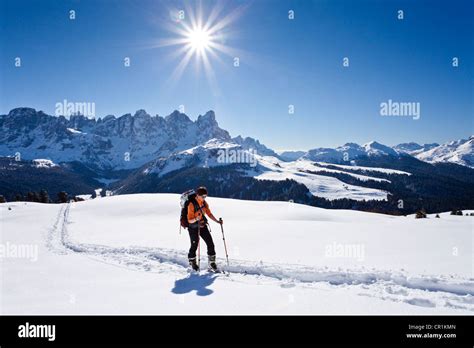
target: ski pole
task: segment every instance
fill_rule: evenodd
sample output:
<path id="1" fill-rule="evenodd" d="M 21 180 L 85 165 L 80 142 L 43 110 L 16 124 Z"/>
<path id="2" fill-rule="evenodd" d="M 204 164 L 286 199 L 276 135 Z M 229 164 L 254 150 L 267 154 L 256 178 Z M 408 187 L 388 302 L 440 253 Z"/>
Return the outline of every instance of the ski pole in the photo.
<path id="1" fill-rule="evenodd" d="M 221 228 L 222 235 L 223 237 L 223 241 L 225 249 L 226 257 L 227 261 L 227 265 L 229 268 L 229 261 L 227 249 L 225 237 L 223 228 L 222 219 L 221 217 L 219 220 L 219 221 Z"/>
<path id="2" fill-rule="evenodd" d="M 200 229 L 199 220 L 198 223 L 198 266 L 200 269 Z"/>

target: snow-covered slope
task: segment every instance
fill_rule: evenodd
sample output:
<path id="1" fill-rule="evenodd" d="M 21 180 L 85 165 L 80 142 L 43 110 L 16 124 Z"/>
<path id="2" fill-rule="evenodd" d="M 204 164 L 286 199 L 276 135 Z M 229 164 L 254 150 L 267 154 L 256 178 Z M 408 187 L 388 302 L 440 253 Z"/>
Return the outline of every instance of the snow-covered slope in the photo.
<path id="1" fill-rule="evenodd" d="M 439 146 L 439 144 L 437 143 L 425 144 L 421 145 L 414 142 L 409 142 L 411 143 L 402 143 L 397 145 L 393 147 L 393 149 L 400 153 L 406 153 L 414 156 L 415 155 L 419 153 L 427 151 L 435 147 Z"/>
<path id="2" fill-rule="evenodd" d="M 331 148 L 316 148 L 308 151 L 302 158 L 314 161 L 333 162 L 340 163 L 338 162 L 347 161 L 353 159 L 359 156 L 365 155 L 365 151 L 360 145 L 353 143 L 348 143 L 335 149 Z"/>
<path id="3" fill-rule="evenodd" d="M 375 141 L 372 141 L 363 145 L 364 149 L 367 155 L 372 156 L 380 156 L 385 155 L 396 156 L 398 155 L 397 151 L 396 151 L 390 147 L 379 143 Z"/>
<path id="4" fill-rule="evenodd" d="M 35 167 L 40 168 L 50 168 L 55 167 L 58 165 L 47 159 L 34 159 L 32 162 Z"/>
<path id="5" fill-rule="evenodd" d="M 292 162 L 279 161 L 277 158 L 267 156 L 263 157 L 258 157 L 259 169 L 258 173 L 256 173 L 255 178 L 260 179 L 281 181 L 282 180 L 291 179 L 306 186 L 312 195 L 332 200 L 346 198 L 356 200 L 387 200 L 387 192 L 381 190 L 348 184 L 334 177 L 320 174 L 335 173 L 345 174 L 355 178 L 361 181 L 373 180 L 378 182 L 387 180 L 369 176 L 355 174 L 350 171 L 329 169 L 318 165 L 317 163 L 303 159 Z"/>
<path id="6" fill-rule="evenodd" d="M 440 219 L 433 218 L 417 220 L 412 216 L 398 217 L 352 211 L 327 210 L 285 202 L 259 202 L 209 198 L 210 207 L 216 215 L 224 218 L 230 261 L 230 276 L 206 274 L 191 275 L 186 272 L 186 256 L 189 243 L 187 232 L 178 230 L 179 196 L 170 194 L 146 194 L 109 197 L 66 205 L 47 205 L 21 202 L 0 204 L 3 245 L 10 249 L 20 246 L 37 246 L 36 258 L 3 257 L 1 271 L 2 283 L 0 305 L 2 314 L 316 314 L 471 314 L 474 310 L 474 284 L 472 270 L 472 217 L 442 214 Z M 216 245 L 219 264 L 227 269 L 219 226 L 212 224 L 212 234 Z M 204 244 L 200 254 L 206 254 Z"/>
<path id="7" fill-rule="evenodd" d="M 336 162 L 336 163 L 349 161 L 361 156 L 384 156 L 382 155 L 398 156 L 398 152 L 387 146 L 374 141 L 372 141 L 361 146 L 355 143 L 347 143 L 336 148 L 318 148 L 310 150 L 302 156 L 303 158 L 315 161 L 330 162 Z"/>
<path id="8" fill-rule="evenodd" d="M 347 173 L 349 173 L 352 171 L 360 171 L 369 173 L 373 172 L 374 173 L 393 174 L 402 175 L 411 175 L 411 173 L 399 170 L 384 168 L 372 167 L 368 167 L 353 165 L 343 165 L 321 162 L 314 163 L 321 167 L 330 167 L 339 168 L 343 170 Z"/>
<path id="9" fill-rule="evenodd" d="M 278 152 L 278 156 L 283 160 L 288 161 L 293 161 L 297 160 L 303 156 L 304 156 L 306 152 L 304 151 L 280 151 L 282 152 Z"/>
<path id="10" fill-rule="evenodd" d="M 219 140 L 220 139 L 212 139 L 202 144 L 198 145 L 173 154 L 166 157 L 161 157 L 156 160 L 149 163 L 143 171 L 146 174 L 153 173 L 162 176 L 177 170 L 189 167 L 205 167 L 220 166 L 232 164 L 224 160 L 220 161 L 220 151 L 223 151 L 231 149 L 242 149 L 246 154 L 249 151 L 243 149 L 237 144 L 232 142 Z"/>
<path id="11" fill-rule="evenodd" d="M 341 166 L 337 169 L 331 169 L 319 164 L 303 158 L 296 161 L 287 162 L 276 157 L 262 155 L 233 142 L 222 141 L 217 139 L 212 139 L 204 144 L 180 152 L 171 156 L 154 161 L 142 170 L 144 174 L 154 173 L 160 175 L 165 175 L 171 172 L 188 167 L 207 167 L 224 166 L 236 163 L 244 163 L 250 168 L 243 173 L 248 176 L 261 180 L 283 181 L 291 179 L 306 186 L 312 195 L 329 199 L 336 199 L 345 198 L 357 200 L 387 200 L 387 191 L 348 184 L 328 174 L 344 174 L 363 182 L 371 180 L 375 182 L 390 182 L 389 180 L 371 175 L 364 175 L 353 173 L 354 167 L 348 166 L 349 170 Z M 385 170 L 385 174 L 405 175 L 410 173 L 393 170 Z M 373 173 L 377 173 L 377 168 L 364 168 Z M 232 151 L 236 154 L 234 162 L 231 157 Z M 360 170 L 365 167 L 356 167 Z M 222 154 L 227 154 L 226 159 Z"/>
<path id="12" fill-rule="evenodd" d="M 467 139 L 463 139 L 446 143 L 432 148 L 425 151 L 417 152 L 414 156 L 420 160 L 432 163 L 444 162 L 457 164 L 474 168 L 474 136 L 471 136 Z"/>

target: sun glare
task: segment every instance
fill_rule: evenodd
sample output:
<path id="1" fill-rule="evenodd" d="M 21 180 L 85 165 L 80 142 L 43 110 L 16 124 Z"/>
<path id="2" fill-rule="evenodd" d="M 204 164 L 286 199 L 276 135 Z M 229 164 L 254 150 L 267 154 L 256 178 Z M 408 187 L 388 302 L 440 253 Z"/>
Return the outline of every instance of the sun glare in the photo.
<path id="1" fill-rule="evenodd" d="M 194 50 L 201 51 L 205 50 L 210 48 L 211 42 L 211 37 L 208 32 L 204 30 L 201 28 L 196 28 L 192 30 L 190 30 L 187 34 L 187 40 L 189 44 Z"/>
<path id="2" fill-rule="evenodd" d="M 246 6 L 240 6 L 227 13 L 223 14 L 223 5 L 217 5 L 209 9 L 208 15 L 204 17 L 202 3 L 198 1 L 198 5 L 194 8 L 186 7 L 181 11 L 174 9 L 170 11 L 170 17 L 171 21 L 165 23 L 167 29 L 174 34 L 172 37 L 160 39 L 158 44 L 154 47 L 175 46 L 175 51 L 170 53 L 170 58 L 176 60 L 177 64 L 169 79 L 170 82 L 178 81 L 189 64 L 193 61 L 196 73 L 204 72 L 213 89 L 217 90 L 217 83 L 213 67 L 214 64 L 218 64 L 232 66 L 233 59 L 238 56 L 239 51 L 234 48 L 229 47 L 227 43 L 229 26 L 241 15 Z M 227 56 L 224 61 L 223 56 Z"/>

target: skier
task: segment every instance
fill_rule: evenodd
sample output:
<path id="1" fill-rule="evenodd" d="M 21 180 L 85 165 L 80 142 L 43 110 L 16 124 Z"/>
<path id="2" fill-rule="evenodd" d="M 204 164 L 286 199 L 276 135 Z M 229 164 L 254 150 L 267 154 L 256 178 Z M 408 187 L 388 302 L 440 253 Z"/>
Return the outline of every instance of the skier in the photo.
<path id="1" fill-rule="evenodd" d="M 196 191 L 196 197 L 193 203 L 188 205 L 187 213 L 187 217 L 189 225 L 188 231 L 190 236 L 191 244 L 188 255 L 189 263 L 194 271 L 199 271 L 199 266 L 196 261 L 196 253 L 200 236 L 206 244 L 209 263 L 209 268 L 211 271 L 218 272 L 216 261 L 216 257 L 215 248 L 212 237 L 208 228 L 207 223 L 206 215 L 216 223 L 223 224 L 222 219 L 216 219 L 210 210 L 206 200 L 208 193 L 206 187 L 199 187 Z"/>

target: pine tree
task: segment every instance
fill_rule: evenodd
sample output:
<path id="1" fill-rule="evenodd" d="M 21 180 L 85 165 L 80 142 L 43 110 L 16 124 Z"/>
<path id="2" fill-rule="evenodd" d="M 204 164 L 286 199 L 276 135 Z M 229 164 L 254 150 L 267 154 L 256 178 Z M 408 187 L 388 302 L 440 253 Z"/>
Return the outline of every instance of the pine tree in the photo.
<path id="1" fill-rule="evenodd" d="M 33 192 L 28 192 L 26 197 L 26 201 L 33 202 L 34 202 L 35 197 Z"/>
<path id="2" fill-rule="evenodd" d="M 48 193 L 45 189 L 42 189 L 40 192 L 39 196 L 40 200 L 38 200 L 42 203 L 50 203 L 50 199 Z"/>
<path id="3" fill-rule="evenodd" d="M 41 202 L 40 196 L 37 192 L 33 192 L 33 202 L 39 202 L 37 203 Z"/>
<path id="4" fill-rule="evenodd" d="M 4 196 L 2 195 L 0 195 L 0 203 L 6 203 L 6 200 Z"/>
<path id="5" fill-rule="evenodd" d="M 57 194 L 58 196 L 58 202 L 61 203 L 66 203 L 68 200 L 68 194 L 64 191 L 62 191 Z"/>

